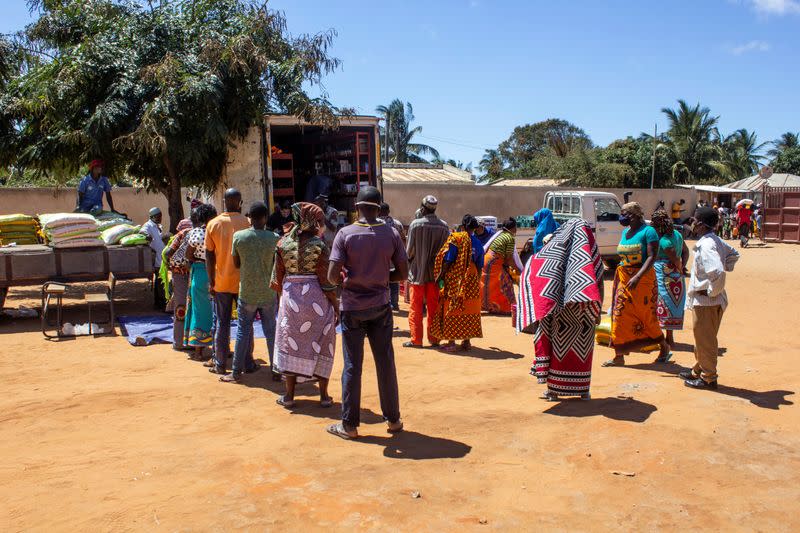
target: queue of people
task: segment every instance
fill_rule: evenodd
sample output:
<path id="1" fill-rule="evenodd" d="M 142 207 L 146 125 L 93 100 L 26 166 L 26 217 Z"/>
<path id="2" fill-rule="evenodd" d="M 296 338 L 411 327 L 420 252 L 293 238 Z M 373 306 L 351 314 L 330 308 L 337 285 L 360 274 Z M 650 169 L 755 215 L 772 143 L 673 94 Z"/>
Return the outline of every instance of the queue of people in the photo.
<path id="1" fill-rule="evenodd" d="M 180 221 L 177 232 L 160 254 L 171 274 L 174 349 L 191 351 L 189 358 L 202 361 L 222 382 L 240 383 L 244 374 L 258 371 L 253 330 L 259 317 L 273 379 L 284 383 L 284 391 L 276 401 L 286 409 L 296 409 L 296 384 L 311 380 L 318 384 L 320 408 L 334 405 L 328 390 L 334 363 L 339 329 L 343 360 L 341 421 L 326 428 L 329 433 L 346 440 L 359 437 L 364 341 L 369 341 L 375 364 L 382 413 L 390 433 L 403 431 L 393 341 L 394 315 L 400 283 L 407 283 L 410 301 L 408 320 L 410 339 L 402 346 L 422 349 L 425 335 L 429 346 L 450 353 L 472 349 L 472 340 L 483 336 L 483 313 L 507 315 L 516 310 L 514 325 L 518 331 L 533 334 L 534 358 L 531 373 L 547 387 L 542 398 L 552 401 L 571 396 L 590 399 L 595 326 L 602 320 L 604 268 L 591 227 L 582 219 L 572 219 L 560 226 L 546 208 L 534 214 L 537 230 L 522 258 L 516 249 L 516 220 L 507 219 L 493 232 L 468 213 L 453 231 L 437 214 L 439 199 L 426 195 L 406 234 L 375 187 L 361 187 L 356 199 L 358 221 L 341 229 L 335 226 L 324 196 L 311 203 L 279 204 L 271 215 L 263 202 L 255 202 L 243 216 L 241 194 L 233 188 L 224 193 L 225 211 L 218 215 L 212 205 L 193 203 L 190 219 Z M 698 208 L 693 217 L 697 241 L 689 275 L 690 250 L 675 227 L 675 211 L 656 210 L 647 224 L 641 205 L 631 201 L 623 206 L 619 221 L 624 228 L 618 248 L 619 263 L 614 274 L 611 310 L 611 340 L 616 356 L 601 366 L 624 366 L 631 352 L 658 350 L 657 363 L 669 363 L 675 346 L 674 331 L 683 329 L 685 309 L 693 313 L 696 365 L 681 374 L 689 388 L 717 388 L 717 336 L 727 301 L 724 275 L 732 270 L 740 255 L 716 235 L 719 211 L 709 207 Z M 229 374 L 230 327 L 234 305 L 238 316 L 238 330 Z M 151 212 L 151 224 L 157 228 L 161 213 Z"/>

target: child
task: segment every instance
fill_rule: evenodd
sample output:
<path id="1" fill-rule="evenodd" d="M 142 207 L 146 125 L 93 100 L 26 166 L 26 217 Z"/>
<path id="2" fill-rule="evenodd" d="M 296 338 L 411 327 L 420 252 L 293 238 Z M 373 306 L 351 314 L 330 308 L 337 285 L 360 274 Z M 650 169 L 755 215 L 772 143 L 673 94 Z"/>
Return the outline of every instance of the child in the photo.
<path id="1" fill-rule="evenodd" d="M 685 381 L 686 387 L 717 390 L 718 332 L 723 314 L 728 303 L 725 288 L 726 272 L 731 272 L 740 256 L 738 252 L 722 240 L 714 233 L 718 220 L 718 212 L 708 207 L 698 208 L 695 217 L 694 231 L 699 237 L 694 249 L 694 256 L 690 282 L 687 292 L 686 309 L 692 311 L 696 362 L 692 369 L 684 371 L 679 374 Z"/>

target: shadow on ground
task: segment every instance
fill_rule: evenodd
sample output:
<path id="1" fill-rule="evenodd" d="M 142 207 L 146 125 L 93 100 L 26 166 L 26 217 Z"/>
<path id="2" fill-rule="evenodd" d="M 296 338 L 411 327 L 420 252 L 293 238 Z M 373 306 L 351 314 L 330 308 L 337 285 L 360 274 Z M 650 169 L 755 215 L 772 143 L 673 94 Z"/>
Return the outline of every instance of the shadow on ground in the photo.
<path id="1" fill-rule="evenodd" d="M 584 401 L 577 399 L 563 400 L 543 412 L 547 414 L 569 417 L 583 417 L 602 416 L 615 420 L 643 423 L 658 409 L 654 405 L 631 398 L 603 398 Z"/>
<path id="2" fill-rule="evenodd" d="M 435 459 L 457 459 L 465 457 L 472 450 L 471 446 L 461 442 L 449 439 L 434 437 L 411 431 L 406 431 L 389 437 L 363 436 L 353 442 L 384 446 L 383 455 L 388 458 L 397 459 L 424 460 Z"/>

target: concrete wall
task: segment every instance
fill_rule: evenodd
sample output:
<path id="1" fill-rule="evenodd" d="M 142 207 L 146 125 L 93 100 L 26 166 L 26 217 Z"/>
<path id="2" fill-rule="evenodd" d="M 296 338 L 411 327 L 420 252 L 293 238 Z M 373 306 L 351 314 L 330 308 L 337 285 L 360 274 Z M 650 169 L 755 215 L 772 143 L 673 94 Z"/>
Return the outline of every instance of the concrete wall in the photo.
<path id="1" fill-rule="evenodd" d="M 19 213 L 33 215 L 48 213 L 71 212 L 75 209 L 77 191 L 73 188 L 0 188 L 0 214 L 10 214 Z M 149 193 L 142 189 L 134 188 L 116 188 L 111 191 L 115 207 L 118 211 L 126 213 L 137 223 L 144 223 L 148 218 L 148 210 L 153 207 L 159 207 L 165 215 L 165 225 L 168 226 L 167 213 L 167 198 L 160 194 Z M 189 204 L 185 201 L 184 210 L 188 217 Z M 107 203 L 104 196 L 104 208 L 108 208 Z"/>
<path id="2" fill-rule="evenodd" d="M 385 200 L 390 204 L 392 215 L 405 224 L 409 224 L 423 197 L 431 193 L 439 199 L 439 215 L 451 225 L 459 224 L 464 214 L 496 216 L 500 220 L 511 216 L 530 215 L 542 207 L 545 194 L 551 190 L 581 190 L 573 189 L 523 187 L 404 183 L 385 183 L 384 188 Z M 648 216 L 657 206 L 659 201 L 664 201 L 668 209 L 673 201 L 684 198 L 688 206 L 696 205 L 697 193 L 690 189 L 591 189 L 615 193 L 622 204 L 625 191 L 633 192 L 629 200 L 639 202 Z"/>
<path id="3" fill-rule="evenodd" d="M 247 137 L 241 141 L 235 141 L 233 145 L 228 152 L 228 160 L 223 173 L 222 181 L 210 200 L 219 210 L 223 204 L 223 194 L 227 188 L 234 186 L 241 192 L 244 204 L 242 212 L 247 212 L 250 204 L 255 201 L 265 201 L 265 190 L 262 175 L 263 162 L 262 157 L 262 142 L 260 128 L 252 127 L 249 131 Z"/>

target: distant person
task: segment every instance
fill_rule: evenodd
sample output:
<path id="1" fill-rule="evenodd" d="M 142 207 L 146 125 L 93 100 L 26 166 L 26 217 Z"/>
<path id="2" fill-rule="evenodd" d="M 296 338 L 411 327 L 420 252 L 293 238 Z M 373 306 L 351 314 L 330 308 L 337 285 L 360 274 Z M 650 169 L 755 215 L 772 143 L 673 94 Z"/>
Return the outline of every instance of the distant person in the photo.
<path id="1" fill-rule="evenodd" d="M 328 281 L 329 258 L 330 252 L 320 234 L 324 221 L 324 213 L 316 204 L 303 202 L 292 205 L 293 221 L 288 232 L 278 243 L 276 260 L 271 283 L 280 296 L 276 336 L 275 370 L 284 376 L 286 391 L 276 402 L 289 410 L 295 407 L 295 390 L 298 379 L 317 379 L 319 384 L 320 406 L 324 408 L 331 407 L 333 402 L 327 391 L 334 362 L 336 341 L 336 327 L 339 317 L 336 286 Z"/>
<path id="2" fill-rule="evenodd" d="M 389 281 L 401 281 L 408 276 L 407 257 L 400 236 L 395 229 L 379 221 L 378 216 L 382 199 L 377 187 L 365 186 L 358 192 L 356 204 L 360 217 L 357 222 L 342 229 L 336 236 L 330 259 L 328 278 L 332 284 L 342 284 L 341 303 L 341 320 L 344 367 L 342 375 L 342 422 L 328 427 L 328 432 L 345 439 L 357 438 L 361 407 L 361 384 L 365 338 L 369 340 L 375 364 L 381 408 L 391 434 L 404 430 L 400 413 L 398 388 L 393 345 L 393 315 L 389 300 Z M 390 275 L 393 266 L 395 271 Z"/>
<path id="3" fill-rule="evenodd" d="M 149 209 L 149 218 L 147 222 L 142 225 L 140 232 L 147 236 L 150 248 L 154 251 L 154 264 L 156 273 L 160 270 L 162 259 L 162 255 L 165 245 L 161 227 L 163 216 L 161 210 L 157 207 Z M 166 305 L 166 298 L 165 291 L 161 277 L 156 274 L 154 288 L 154 308 L 162 312 Z"/>
<path id="4" fill-rule="evenodd" d="M 552 211 L 547 208 L 543 208 L 534 213 L 534 223 L 536 224 L 536 228 L 532 243 L 533 254 L 536 254 L 541 250 L 545 243 L 545 238 L 555 232 L 559 225 L 554 219 Z"/>
<path id="5" fill-rule="evenodd" d="M 190 262 L 186 255 L 188 248 L 188 236 L 194 227 L 198 227 L 197 211 L 193 208 L 189 218 L 179 222 L 176 229 L 177 233 L 162 253 L 163 260 L 167 262 L 171 278 L 172 288 L 170 301 L 168 302 L 167 309 L 173 312 L 173 349 L 179 351 L 186 349 L 184 342 L 184 332 L 187 295 L 189 284 L 189 274 Z"/>
<path id="6" fill-rule="evenodd" d="M 406 233 L 403 224 L 391 216 L 390 204 L 382 201 L 379 216 L 379 218 L 387 224 L 397 230 L 400 235 L 404 248 L 406 245 Z M 400 282 L 392 282 L 390 285 L 390 299 L 391 305 L 394 311 L 399 311 L 399 292 Z"/>
<path id="7" fill-rule="evenodd" d="M 317 197 L 322 196 L 329 197 L 332 191 L 333 183 L 333 179 L 329 176 L 322 174 L 318 174 L 309 178 L 305 193 L 305 201 L 312 203 L 317 203 Z"/>
<path id="8" fill-rule="evenodd" d="M 205 240 L 207 223 L 217 215 L 216 209 L 211 204 L 202 204 L 192 211 L 197 220 L 195 227 L 187 235 L 187 245 L 186 256 L 190 264 L 190 277 L 186 309 L 184 345 L 194 349 L 194 354 L 190 357 L 195 360 L 206 360 L 204 349 L 213 346 L 213 315 L 212 302 L 209 290 L 209 278 L 206 266 L 206 258 Z"/>
<path id="9" fill-rule="evenodd" d="M 471 349 L 471 338 L 482 338 L 481 313 L 480 275 L 484 264 L 484 248 L 473 234 L 478 225 L 477 219 L 468 213 L 462 220 L 461 230 L 451 234 L 437 255 L 434 270 L 434 274 L 440 287 L 439 304 L 432 323 L 431 332 L 437 339 L 446 339 L 451 341 L 441 349 L 446 352 L 467 351 Z M 457 340 L 461 341 L 460 347 L 455 344 Z"/>
<path id="10" fill-rule="evenodd" d="M 516 303 L 516 298 L 514 290 L 514 279 L 511 272 L 518 268 L 515 260 L 516 248 L 515 238 L 517 231 L 516 220 L 512 217 L 502 223 L 499 233 L 483 246 L 485 253 L 485 258 L 481 278 L 482 310 L 491 314 L 510 315 L 512 310 L 512 305 Z"/>
<path id="11" fill-rule="evenodd" d="M 752 222 L 752 217 L 751 204 L 744 203 L 737 208 L 737 219 L 738 233 L 740 241 L 740 247 L 745 248 L 748 244 Z"/>
<path id="12" fill-rule="evenodd" d="M 434 264 L 437 254 L 447 240 L 450 233 L 448 224 L 436 215 L 438 201 L 436 197 L 429 195 L 423 199 L 418 216 L 409 227 L 406 249 L 409 262 L 409 270 L 408 281 L 410 305 L 408 319 L 411 339 L 403 343 L 403 347 L 423 347 L 423 329 L 424 315 L 423 308 L 427 306 L 427 330 L 428 342 L 433 346 L 438 346 L 441 339 L 432 335 L 431 324 L 438 307 L 439 290 L 433 272 Z"/>
<path id="13" fill-rule="evenodd" d="M 672 203 L 671 210 L 671 218 L 674 225 L 680 225 L 683 218 L 683 214 L 685 210 L 683 206 L 685 205 L 685 199 L 681 198 L 680 200 Z"/>
<path id="14" fill-rule="evenodd" d="M 666 342 L 673 350 L 675 346 L 674 331 L 683 329 L 685 300 L 685 293 L 684 274 L 689 258 L 689 251 L 681 234 L 675 229 L 671 218 L 664 210 L 657 210 L 651 217 L 651 225 L 659 235 L 658 250 L 655 262 L 653 267 L 655 272 L 658 292 L 657 315 L 660 326 L 666 333 Z"/>
<path id="15" fill-rule="evenodd" d="M 725 288 L 726 272 L 732 272 L 741 255 L 713 233 L 717 223 L 718 213 L 709 208 L 697 209 L 695 216 L 694 232 L 699 238 L 694 248 L 694 258 L 687 295 L 687 309 L 692 310 L 696 363 L 692 369 L 684 371 L 679 374 L 685 380 L 685 385 L 692 388 L 717 390 L 718 331 L 728 302 Z"/>
<path id="16" fill-rule="evenodd" d="M 474 234 L 477 239 L 485 246 L 489 241 L 495 234 L 495 231 L 491 229 L 486 227 L 485 222 L 479 220 L 479 226 L 476 230 Z"/>
<path id="17" fill-rule="evenodd" d="M 318 195 L 315 199 L 314 203 L 323 210 L 324 218 L 324 230 L 323 237 L 327 245 L 331 247 L 337 231 L 339 215 L 338 210 L 329 205 L 328 199 L 328 195 Z"/>
<path id="18" fill-rule="evenodd" d="M 104 162 L 99 159 L 94 159 L 89 165 L 89 172 L 80 182 L 77 189 L 78 193 L 76 205 L 76 211 L 86 213 L 99 212 L 103 210 L 103 195 L 105 194 L 110 211 L 115 211 L 113 200 L 111 193 L 112 187 L 110 182 L 104 174 Z"/>
<path id="19" fill-rule="evenodd" d="M 577 396 L 589 401 L 595 327 L 599 323 L 603 296 L 603 266 L 593 231 L 583 219 L 573 217 L 555 232 L 544 253 L 531 258 L 520 279 L 520 306 L 517 323 L 519 332 L 536 333 L 534 341 L 535 357 L 531 372 L 541 384 L 548 384 L 542 398 L 553 402 L 562 396 Z M 579 271 L 583 275 L 577 276 L 572 274 Z"/>
<path id="20" fill-rule="evenodd" d="M 275 208 L 275 210 L 268 218 L 266 229 L 275 232 L 278 236 L 283 236 L 284 232 L 284 226 L 288 223 L 292 222 L 291 209 L 292 202 L 284 198 Z"/>
<path id="21" fill-rule="evenodd" d="M 238 295 L 240 278 L 238 269 L 235 264 L 231 253 L 234 233 L 247 228 L 251 225 L 246 217 L 241 214 L 242 204 L 241 192 L 232 188 L 224 192 L 225 211 L 209 222 L 206 229 L 205 242 L 209 283 L 209 292 L 214 301 L 216 321 L 216 330 L 214 336 L 214 362 L 209 364 L 209 372 L 225 375 L 227 360 L 230 354 L 230 335 L 233 307 Z"/>
<path id="22" fill-rule="evenodd" d="M 624 228 L 618 248 L 619 264 L 615 273 L 611 335 L 611 341 L 615 350 L 615 359 L 604 362 L 602 366 L 624 366 L 626 354 L 656 344 L 661 347 L 657 362 L 667 362 L 672 355 L 660 327 L 657 315 L 657 300 L 653 297 L 657 294 L 656 277 L 652 267 L 657 257 L 659 237 L 655 229 L 645 223 L 643 211 L 637 201 L 623 204 L 619 222 Z"/>
<path id="23" fill-rule="evenodd" d="M 252 227 L 238 231 L 233 234 L 231 253 L 234 265 L 239 271 L 237 336 L 235 345 L 231 374 L 219 377 L 221 382 L 239 382 L 243 373 L 255 372 L 259 368 L 253 357 L 254 345 L 254 337 L 253 326 L 257 313 L 260 317 L 262 330 L 264 335 L 271 369 L 274 370 L 274 354 L 276 322 L 276 293 L 269 285 L 272 273 L 278 236 L 266 228 L 269 211 L 267 206 L 259 201 L 252 204 L 248 213 Z"/>

